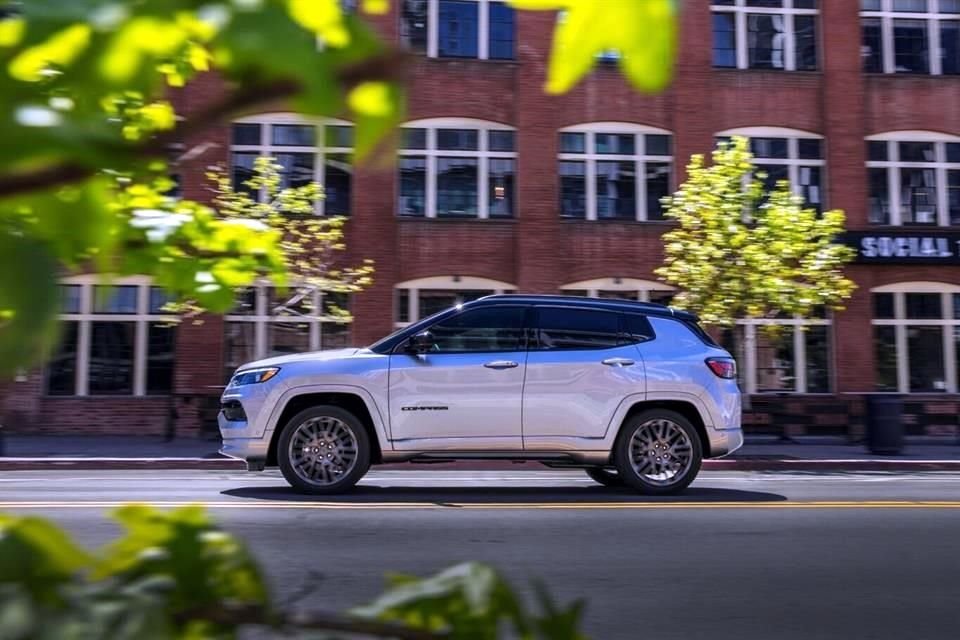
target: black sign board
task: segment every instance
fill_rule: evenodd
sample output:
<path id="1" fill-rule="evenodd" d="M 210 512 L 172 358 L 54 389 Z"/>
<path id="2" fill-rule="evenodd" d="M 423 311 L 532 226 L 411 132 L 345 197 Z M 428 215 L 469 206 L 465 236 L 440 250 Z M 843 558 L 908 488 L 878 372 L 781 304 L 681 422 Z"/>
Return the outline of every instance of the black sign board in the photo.
<path id="1" fill-rule="evenodd" d="M 869 231 L 845 232 L 841 241 L 857 250 L 856 263 L 867 264 L 897 264 L 960 265 L 960 233 L 916 230 L 907 231 Z"/>

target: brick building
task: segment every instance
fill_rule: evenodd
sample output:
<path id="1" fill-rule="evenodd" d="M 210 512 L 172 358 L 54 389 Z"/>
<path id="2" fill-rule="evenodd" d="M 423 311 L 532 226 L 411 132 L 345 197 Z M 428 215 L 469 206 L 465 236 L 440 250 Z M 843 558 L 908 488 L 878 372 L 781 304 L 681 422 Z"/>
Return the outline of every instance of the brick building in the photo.
<path id="1" fill-rule="evenodd" d="M 278 352 L 363 344 L 446 305 L 490 292 L 563 292 L 667 301 L 671 292 L 652 275 L 662 256 L 660 198 L 681 182 L 688 157 L 711 150 L 718 136 L 750 135 L 759 163 L 775 178 L 788 177 L 813 206 L 844 209 L 859 257 L 849 272 L 859 287 L 845 312 L 811 319 L 784 319 L 781 338 L 768 338 L 753 324 L 739 327 L 746 350 L 739 355 L 745 390 L 754 395 L 754 429 L 785 411 L 792 429 L 812 433 L 846 431 L 866 392 L 909 392 L 911 420 L 924 432 L 955 428 L 960 356 L 960 200 L 960 2 L 954 0 L 687 0 L 683 2 L 680 53 L 673 87 L 659 96 L 638 95 L 621 80 L 612 51 L 570 95 L 548 98 L 542 90 L 555 14 L 512 11 L 494 0 L 396 0 L 389 15 L 369 18 L 387 38 L 417 50 L 411 73 L 409 113 L 396 167 L 351 167 L 349 122 L 308 123 L 282 109 L 204 132 L 184 145 L 210 145 L 207 151 L 178 168 L 185 197 L 204 198 L 203 167 L 228 162 L 240 179 L 258 153 L 276 155 L 287 168 L 289 181 L 318 178 L 327 185 L 326 213 L 347 214 L 349 256 L 376 260 L 376 284 L 349 302 L 356 321 L 348 328 L 319 317 L 307 320 L 271 315 L 271 292 L 264 287 L 241 293 L 235 313 L 169 329 L 160 311 L 162 295 L 135 278 L 106 298 L 94 297 L 92 281 L 82 278 L 64 282 L 65 345 L 50 365 L 6 385 L 0 407 L 10 428 L 67 432 L 161 433 L 176 405 L 180 432 L 197 428 L 215 413 L 215 399 L 228 371 L 240 362 Z M 176 97 L 181 111 L 195 110 L 220 89 L 213 76 L 197 80 Z"/>

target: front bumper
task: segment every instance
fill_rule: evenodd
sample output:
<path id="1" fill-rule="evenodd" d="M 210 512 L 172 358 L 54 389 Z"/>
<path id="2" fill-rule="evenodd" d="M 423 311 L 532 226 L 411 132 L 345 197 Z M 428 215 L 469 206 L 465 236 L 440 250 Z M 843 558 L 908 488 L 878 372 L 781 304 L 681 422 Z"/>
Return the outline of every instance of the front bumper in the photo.
<path id="1" fill-rule="evenodd" d="M 722 457 L 734 452 L 742 446 L 744 442 L 744 438 L 742 429 L 736 429 L 721 430 L 711 429 L 708 430 L 708 436 L 710 443 L 710 447 L 709 458 L 715 458 Z"/>

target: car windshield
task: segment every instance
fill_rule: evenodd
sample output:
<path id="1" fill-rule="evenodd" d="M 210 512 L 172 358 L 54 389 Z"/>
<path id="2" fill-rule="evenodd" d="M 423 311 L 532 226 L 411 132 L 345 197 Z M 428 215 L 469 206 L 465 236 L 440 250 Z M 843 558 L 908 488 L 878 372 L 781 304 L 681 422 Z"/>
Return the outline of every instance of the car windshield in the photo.
<path id="1" fill-rule="evenodd" d="M 400 338 L 405 336 L 414 334 L 425 328 L 430 326 L 440 319 L 455 312 L 462 308 L 462 305 L 456 305 L 427 317 L 416 322 L 396 330 L 367 347 L 367 349 L 379 353 L 383 353 L 392 349 Z"/>

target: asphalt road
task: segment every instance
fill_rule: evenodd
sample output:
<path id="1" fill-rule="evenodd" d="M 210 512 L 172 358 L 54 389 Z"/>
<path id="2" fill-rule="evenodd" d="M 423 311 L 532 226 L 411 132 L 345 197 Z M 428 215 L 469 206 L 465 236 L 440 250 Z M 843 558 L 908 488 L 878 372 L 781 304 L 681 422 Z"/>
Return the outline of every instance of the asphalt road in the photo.
<path id="1" fill-rule="evenodd" d="M 84 545 L 100 545 L 116 532 L 104 513 L 112 506 L 135 500 L 167 505 L 206 502 L 226 528 L 246 539 L 263 563 L 279 596 L 296 592 L 311 571 L 324 576 L 315 606 L 341 610 L 376 596 L 386 570 L 426 574 L 467 559 L 492 563 L 519 585 L 541 577 L 561 599 L 588 598 L 587 631 L 597 639 L 737 639 L 818 638 L 936 640 L 960 635 L 960 474 L 820 474 L 706 473 L 679 499 L 651 499 L 598 487 L 576 471 L 458 472 L 422 470 L 373 472 L 353 495 L 318 500 L 292 494 L 278 475 L 223 472 L 8 472 L 0 474 L 0 511 L 42 514 L 69 528 Z"/>

